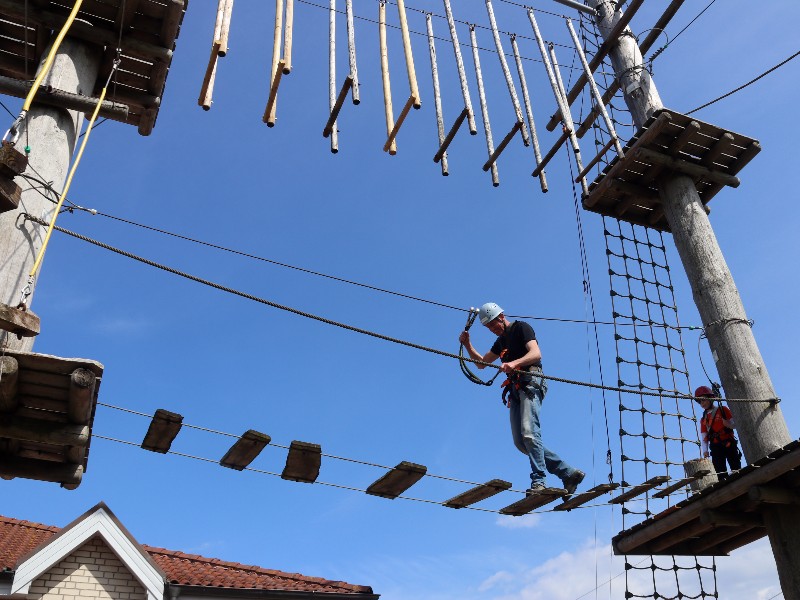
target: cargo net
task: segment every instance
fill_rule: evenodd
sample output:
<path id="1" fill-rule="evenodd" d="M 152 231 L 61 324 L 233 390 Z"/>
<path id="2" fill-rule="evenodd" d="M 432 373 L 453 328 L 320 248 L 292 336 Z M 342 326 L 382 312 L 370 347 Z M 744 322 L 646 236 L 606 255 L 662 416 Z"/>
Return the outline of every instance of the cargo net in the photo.
<path id="1" fill-rule="evenodd" d="M 693 402 L 668 396 L 672 394 L 688 394 L 690 387 L 683 342 L 663 235 L 655 230 L 603 217 L 614 326 L 618 387 L 667 394 L 660 396 L 619 393 L 621 481 L 622 488 L 665 474 L 672 482 L 684 476 L 683 463 L 698 456 L 697 425 Z M 626 598 L 656 598 L 667 599 L 716 598 L 716 566 L 713 556 L 701 562 L 697 557 L 651 556 L 639 561 L 625 557 Z M 650 492 L 621 505 L 623 530 L 687 497 L 688 489 L 662 499 L 654 498 Z"/>

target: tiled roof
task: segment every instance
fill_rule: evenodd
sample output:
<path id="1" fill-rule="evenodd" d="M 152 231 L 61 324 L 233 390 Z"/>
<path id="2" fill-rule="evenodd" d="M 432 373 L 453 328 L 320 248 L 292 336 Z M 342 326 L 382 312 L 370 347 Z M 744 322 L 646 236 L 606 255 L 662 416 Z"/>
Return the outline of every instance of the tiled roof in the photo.
<path id="1" fill-rule="evenodd" d="M 261 589 L 323 593 L 373 594 L 371 587 L 358 585 L 267 569 L 159 548 L 143 546 L 166 575 L 168 581 L 172 584 L 235 589 Z M 59 532 L 60 528 L 0 516 L 0 570 L 14 570 L 21 559 Z"/>

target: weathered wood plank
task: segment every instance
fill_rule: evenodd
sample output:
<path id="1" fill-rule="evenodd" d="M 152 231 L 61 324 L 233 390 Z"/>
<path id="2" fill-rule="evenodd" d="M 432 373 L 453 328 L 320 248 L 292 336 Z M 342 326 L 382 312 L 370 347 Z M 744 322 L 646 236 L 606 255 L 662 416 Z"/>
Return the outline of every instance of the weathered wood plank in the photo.
<path id="1" fill-rule="evenodd" d="M 32 337 L 38 335 L 40 331 L 40 320 L 38 316 L 30 310 L 13 307 L 4 304 L 0 304 L 0 328 L 13 334 L 25 337 Z"/>
<path id="2" fill-rule="evenodd" d="M 561 488 L 545 488 L 501 509 L 500 513 L 506 515 L 517 516 L 521 516 L 526 514 L 537 508 L 541 507 L 567 495 L 566 490 Z"/>
<path id="3" fill-rule="evenodd" d="M 220 461 L 220 465 L 236 470 L 241 471 L 249 465 L 271 441 L 271 436 L 254 430 L 248 430 L 240 437 L 226 453 Z"/>
<path id="4" fill-rule="evenodd" d="M 0 419 L 0 437 L 48 444 L 84 447 L 89 444 L 90 426 L 83 424 L 69 424 L 43 421 L 36 419 L 7 415 L 2 415 Z"/>
<path id="5" fill-rule="evenodd" d="M 427 467 L 414 463 L 403 461 L 393 469 L 371 484 L 366 491 L 369 494 L 379 496 L 390 499 L 394 499 L 400 495 L 420 480 L 427 472 Z"/>
<path id="6" fill-rule="evenodd" d="M 163 409 L 158 409 L 153 417 L 141 446 L 144 449 L 164 454 L 168 452 L 172 443 L 180 431 L 182 426 L 183 416 Z"/>
<path id="7" fill-rule="evenodd" d="M 553 509 L 557 511 L 568 511 L 576 507 L 586 503 L 619 487 L 619 483 L 611 483 L 609 484 L 601 484 L 585 492 L 572 497 Z"/>
<path id="8" fill-rule="evenodd" d="M 281 475 L 283 479 L 300 482 L 313 483 L 318 477 L 321 464 L 321 445 L 299 441 L 292 441 L 289 451 L 284 469 Z"/>
<path id="9" fill-rule="evenodd" d="M 510 488 L 512 483 L 502 480 L 494 479 L 486 483 L 479 485 L 456 496 L 446 501 L 443 505 L 450 508 L 459 509 L 474 504 L 497 494 Z"/>
<path id="10" fill-rule="evenodd" d="M 669 481 L 669 477 L 665 475 L 660 476 L 656 476 L 641 484 L 635 486 L 620 495 L 615 497 L 610 500 L 610 504 L 620 504 L 630 499 L 640 495 L 660 485 Z"/>

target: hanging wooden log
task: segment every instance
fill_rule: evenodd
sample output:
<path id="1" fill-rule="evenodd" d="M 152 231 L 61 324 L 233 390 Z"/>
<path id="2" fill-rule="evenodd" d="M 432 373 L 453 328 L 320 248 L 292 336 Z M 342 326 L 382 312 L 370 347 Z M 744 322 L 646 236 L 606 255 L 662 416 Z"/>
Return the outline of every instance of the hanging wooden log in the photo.
<path id="1" fill-rule="evenodd" d="M 436 154 L 434 156 L 434 162 L 439 162 L 446 152 L 459 129 L 463 123 L 469 116 L 469 110 L 465 107 L 459 116 L 458 116 L 450 130 L 444 139 Z"/>
<path id="2" fill-rule="evenodd" d="M 229 468 L 240 471 L 246 468 L 261 452 L 266 446 L 270 443 L 271 439 L 269 435 L 253 430 L 248 430 L 238 439 L 220 460 L 220 465 Z"/>
<path id="3" fill-rule="evenodd" d="M 426 26 L 429 48 L 429 53 L 431 65 L 432 80 L 434 93 L 434 100 L 439 145 L 440 149 L 444 144 L 445 139 L 444 124 L 439 82 L 437 61 L 432 22 L 432 18 L 430 13 L 426 13 Z M 449 173 L 446 151 L 440 155 L 441 167 L 442 175 L 446 177 Z"/>
<path id="4" fill-rule="evenodd" d="M 168 452 L 172 443 L 180 431 L 182 424 L 183 416 L 163 409 L 158 409 L 153 417 L 141 446 L 143 449 L 164 454 Z"/>
<path id="5" fill-rule="evenodd" d="M 352 78 L 349 74 L 345 79 L 344 83 L 334 103 L 333 109 L 330 114 L 323 131 L 323 137 L 327 137 L 330 136 L 333 130 L 340 111 L 348 92 L 351 90 L 354 83 Z"/>
<path id="6" fill-rule="evenodd" d="M 491 30 L 497 53 L 515 113 L 517 121 L 521 126 L 517 128 L 521 131 L 524 146 L 530 146 L 530 140 L 527 129 L 524 124 L 523 117 L 519 101 L 513 81 L 499 34 L 491 0 L 485 0 Z"/>
<path id="7" fill-rule="evenodd" d="M 445 502 L 444 506 L 451 508 L 458 509 L 466 507 L 493 496 L 503 491 L 507 490 L 511 487 L 511 483 L 503 480 L 495 479 L 483 484 L 479 485 L 456 496 Z"/>
<path id="8" fill-rule="evenodd" d="M 352 0 L 346 0 L 346 13 L 348 44 L 348 50 L 350 70 L 349 77 L 351 81 L 352 101 L 354 105 L 360 104 L 360 93 L 357 69 L 354 18 L 352 4 Z"/>
<path id="9" fill-rule="evenodd" d="M 552 45 L 548 56 L 533 10 L 529 8 L 528 16 L 548 77 L 558 107 L 563 118 L 563 133 L 551 150 L 542 160 L 533 172 L 534 176 L 542 171 L 547 163 L 555 154 L 567 138 L 569 139 L 575 154 L 579 172 L 584 170 L 580 154 L 580 150 L 577 139 L 574 133 L 574 125 L 569 108 L 565 103 L 563 92 L 563 84 L 560 80 L 560 74 Z M 588 187 L 584 178 L 581 182 L 584 195 L 588 195 Z"/>
<path id="10" fill-rule="evenodd" d="M 228 44 L 231 20 L 234 0 L 225 0 L 225 1 L 219 35 L 214 38 L 220 40 L 219 55 L 221 57 L 225 57 L 229 49 Z"/>
<path id="11" fill-rule="evenodd" d="M 595 100 L 596 105 L 602 116 L 615 147 L 620 158 L 624 158 L 624 153 L 613 123 L 606 110 L 600 91 L 597 86 L 591 69 L 582 48 L 581 44 L 570 19 L 566 19 L 566 23 L 582 65 L 584 69 L 584 74 L 589 83 L 591 93 Z"/>
<path id="12" fill-rule="evenodd" d="M 565 116 L 567 127 L 570 132 L 570 140 L 572 144 L 577 170 L 580 172 L 584 170 L 580 148 L 578 140 L 574 133 L 574 124 L 569 106 L 565 100 L 566 93 L 555 51 L 554 45 L 550 42 L 549 47 L 550 57 L 555 75 L 558 91 L 561 98 L 561 104 L 565 107 L 566 111 Z M 584 177 L 580 180 L 584 196 L 588 195 L 588 185 Z"/>
<path id="13" fill-rule="evenodd" d="M 0 413 L 7 413 L 14 412 L 18 405 L 18 400 L 17 396 L 19 373 L 19 365 L 17 360 L 13 357 L 4 355 L 0 357 Z"/>
<path id="14" fill-rule="evenodd" d="M 277 91 L 280 80 L 285 64 L 280 60 L 281 41 L 283 26 L 283 0 L 276 0 L 276 7 L 273 42 L 273 49 L 270 82 L 270 91 L 267 106 L 262 120 L 270 127 L 275 126 L 276 116 L 276 101 Z"/>
<path id="15" fill-rule="evenodd" d="M 393 137 L 390 137 L 394 128 L 394 121 L 388 59 L 388 50 L 386 38 L 386 9 L 385 0 L 379 0 L 379 37 L 380 57 L 386 122 L 387 136 L 391 141 L 384 145 L 384 152 L 388 151 L 390 155 L 395 155 L 397 151 L 396 142 Z"/>
<path id="16" fill-rule="evenodd" d="M 459 41 L 450 3 L 450 0 L 443 0 L 446 17 L 450 31 L 451 37 L 464 103 L 471 135 L 477 135 L 477 131 L 464 64 Z M 451 140 L 458 128 L 454 125 L 448 136 Z M 458 127 L 463 121 L 463 117 L 459 116 L 462 121 L 458 122 Z"/>
<path id="17" fill-rule="evenodd" d="M 270 127 L 274 127 L 276 120 L 275 112 L 276 113 L 277 94 L 283 73 L 283 67 L 284 63 L 281 59 L 277 64 L 275 77 L 273 81 L 264 115 L 262 120 Z"/>
<path id="18" fill-rule="evenodd" d="M 294 0 L 286 0 L 286 9 L 284 33 L 284 46 L 283 55 L 284 65 L 282 68 L 283 74 L 290 74 L 292 67 L 292 53 L 293 31 L 293 16 Z"/>
<path id="19" fill-rule="evenodd" d="M 418 87 L 408 25 L 404 0 L 396 0 L 397 7 L 407 69 L 409 84 L 410 94 L 414 108 L 417 109 L 421 108 L 421 100 Z"/>
<path id="20" fill-rule="evenodd" d="M 515 34 L 510 34 L 510 40 L 520 82 L 521 89 L 533 147 L 537 166 L 538 167 L 542 160 L 538 138 L 532 110 L 532 106 L 522 63 L 521 57 L 517 43 Z M 546 176 L 543 169 L 538 175 L 542 192 L 545 193 L 548 191 Z"/>
<path id="21" fill-rule="evenodd" d="M 390 471 L 374 482 L 367 488 L 366 493 L 390 499 L 396 498 L 420 480 L 426 474 L 427 470 L 425 466 L 409 462 L 403 461 Z"/>
<path id="22" fill-rule="evenodd" d="M 67 414 L 71 423 L 88 424 L 94 411 L 96 398 L 96 376 L 92 371 L 83 368 L 79 368 L 74 370 L 70 377 L 70 381 Z"/>
<path id="23" fill-rule="evenodd" d="M 493 165 L 510 142 L 523 125 L 522 121 L 517 121 L 512 127 L 511 131 L 507 134 L 489 158 L 482 168 L 484 171 L 488 171 L 491 167 Z"/>
<path id="24" fill-rule="evenodd" d="M 333 115 L 337 100 L 335 75 L 336 76 L 335 34 L 336 16 L 336 0 L 330 0 L 329 11 L 329 110 L 331 115 Z M 334 120 L 329 130 L 331 151 L 334 154 L 338 152 L 338 131 Z"/>
<path id="25" fill-rule="evenodd" d="M 313 483 L 318 478 L 321 462 L 321 445 L 298 441 L 293 441 L 290 445 L 285 467 L 281 475 L 283 479 L 300 482 Z"/>
<path id="26" fill-rule="evenodd" d="M 477 42 L 474 25 L 470 25 L 470 40 L 478 87 L 481 111 L 486 138 L 488 154 L 490 158 L 494 153 L 494 147 L 484 87 L 480 64 L 480 60 L 478 52 Z M 493 161 L 490 167 L 492 176 L 493 187 L 499 186 L 499 176 L 496 161 Z"/>
<path id="27" fill-rule="evenodd" d="M 213 102 L 213 92 L 219 55 L 219 51 L 221 47 L 221 41 L 215 40 L 212 45 L 210 57 L 201 87 L 200 94 L 198 98 L 198 104 L 206 111 L 210 110 Z M 220 0 L 221 4 L 225 0 Z"/>

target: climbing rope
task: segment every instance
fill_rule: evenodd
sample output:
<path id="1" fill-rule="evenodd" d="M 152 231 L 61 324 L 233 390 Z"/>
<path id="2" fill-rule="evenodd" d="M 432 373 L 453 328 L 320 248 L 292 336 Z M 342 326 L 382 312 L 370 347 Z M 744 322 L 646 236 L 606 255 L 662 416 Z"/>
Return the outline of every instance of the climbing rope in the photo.
<path id="1" fill-rule="evenodd" d="M 49 72 L 56 55 L 63 40 L 67 34 L 77 15 L 81 7 L 83 0 L 76 0 L 73 8 L 53 43 L 47 56 L 25 99 L 21 112 L 2 139 L 2 143 L 7 143 L 13 146 L 19 138 L 19 127 L 25 119 L 42 82 Z M 27 19 L 27 1 L 26 3 L 26 21 Z"/>
<path id="2" fill-rule="evenodd" d="M 30 270 L 27 283 L 21 291 L 20 306 L 24 308 L 31 293 L 36 276 L 41 265 L 61 208 L 67 196 L 75 174 L 80 163 L 94 124 L 106 95 L 108 86 L 120 63 L 120 51 L 118 47 L 116 57 L 113 63 L 111 71 L 105 85 L 102 90 L 86 129 L 86 133 L 69 173 L 63 190 L 60 194 L 46 233 L 43 243 Z"/>
<path id="3" fill-rule="evenodd" d="M 465 346 L 461 343 L 459 349 L 459 362 L 462 373 L 466 376 L 469 381 L 478 385 L 491 386 L 501 371 L 498 370 L 493 377 L 486 381 L 484 381 L 470 370 L 464 357 Z M 464 331 L 469 331 L 475 320 L 478 314 L 477 310 L 470 307 Z"/>
<path id="4" fill-rule="evenodd" d="M 142 263 L 230 294 L 234 295 L 297 315 L 365 335 L 441 356 L 458 360 L 462 357 L 464 361 L 500 370 L 500 366 L 479 360 L 459 356 L 455 354 L 407 341 L 336 321 L 284 305 L 226 286 L 204 279 L 131 253 L 58 226 L 53 226 L 54 230 Z M 609 386 L 569 379 L 541 373 L 539 376 L 550 381 L 628 394 L 694 400 L 694 396 L 671 392 L 665 389 L 659 390 L 651 390 Z M 738 402 L 755 403 L 760 402 L 779 403 L 781 398 L 772 398 L 768 399 L 726 399 L 727 402 Z M 21 213 L 24 219 L 46 226 L 46 222 L 27 213 Z M 525 374 L 525 371 L 513 371 L 518 374 Z"/>

